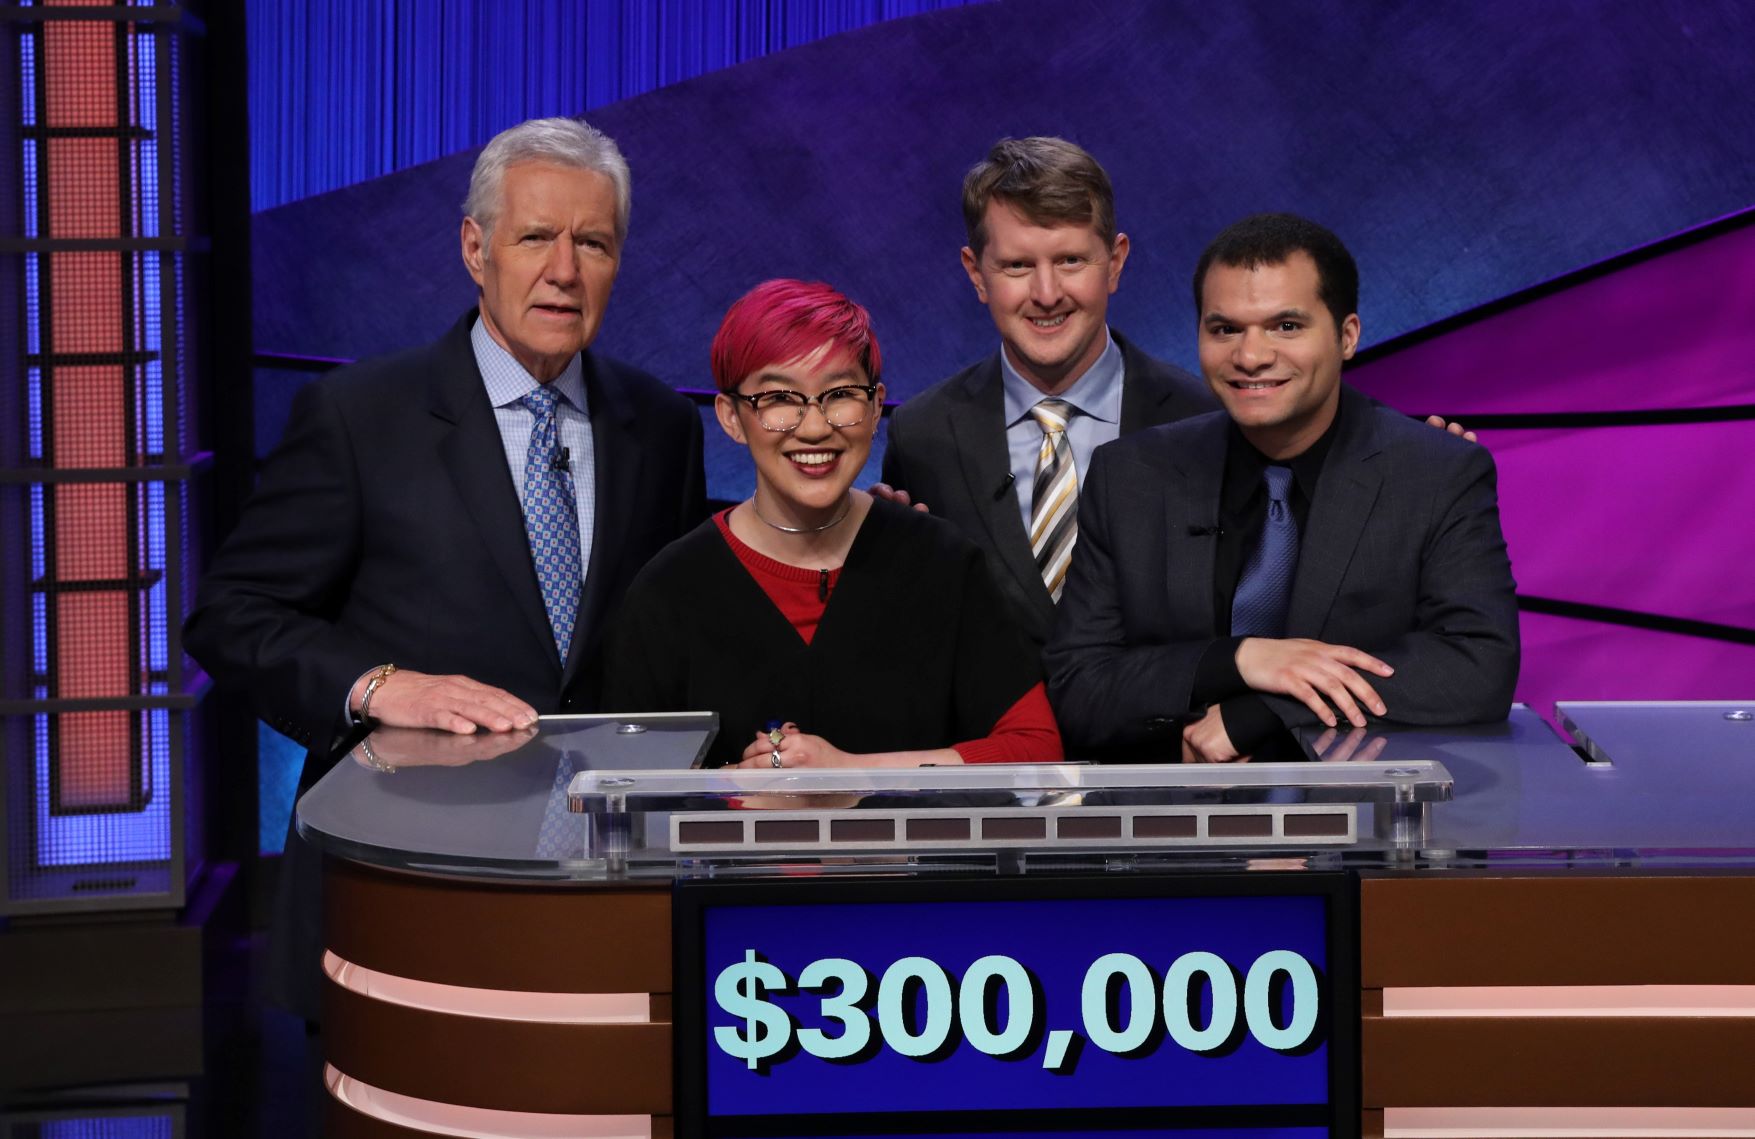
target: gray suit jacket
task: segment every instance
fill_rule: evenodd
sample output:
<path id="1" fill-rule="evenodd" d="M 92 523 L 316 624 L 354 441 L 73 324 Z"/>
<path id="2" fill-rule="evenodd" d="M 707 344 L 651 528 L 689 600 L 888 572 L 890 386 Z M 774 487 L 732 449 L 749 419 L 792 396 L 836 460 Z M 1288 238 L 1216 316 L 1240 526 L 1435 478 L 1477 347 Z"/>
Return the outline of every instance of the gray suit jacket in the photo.
<path id="1" fill-rule="evenodd" d="M 1424 425 L 1343 386 L 1341 420 L 1306 522 L 1288 617 L 1288 635 L 1356 646 L 1382 658 L 1397 670 L 1390 678 L 1371 678 L 1394 723 L 1429 725 L 1501 720 L 1508 712 L 1519 664 L 1518 607 L 1497 509 L 1495 468 L 1487 450 Z M 1176 728 L 1188 716 L 1197 663 L 1214 636 L 1213 589 L 1215 543 L 1228 423 L 1222 412 L 1128 436 L 1098 450 L 1080 498 L 1080 532 L 1047 660 L 1051 698 L 1068 747 L 1132 749 L 1164 760 L 1176 755 Z M 1289 727 L 1319 722 L 1299 701 L 1272 695 L 1267 701 Z"/>
<path id="2" fill-rule="evenodd" d="M 951 522 L 986 552 L 989 566 L 1018 623 L 1037 646 L 1047 641 L 1056 608 L 1038 573 L 1015 501 L 1016 490 L 1005 482 L 1012 468 L 1004 432 L 1004 397 L 998 352 L 907 400 L 891 417 L 882 478 Z M 1123 435 L 1211 410 L 1217 404 L 1205 385 L 1186 372 L 1148 356 L 1111 329 L 1123 357 L 1124 380 L 1120 430 Z"/>

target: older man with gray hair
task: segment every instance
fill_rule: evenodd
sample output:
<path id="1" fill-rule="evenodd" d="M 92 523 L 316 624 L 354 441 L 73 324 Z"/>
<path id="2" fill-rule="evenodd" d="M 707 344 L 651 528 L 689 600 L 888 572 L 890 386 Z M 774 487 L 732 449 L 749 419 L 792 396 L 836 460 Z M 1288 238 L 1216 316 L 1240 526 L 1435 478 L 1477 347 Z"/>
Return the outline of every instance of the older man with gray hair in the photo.
<path id="1" fill-rule="evenodd" d="M 526 728 L 540 713 L 589 710 L 593 701 L 584 679 L 607 613 L 645 560 L 704 516 L 700 418 L 690 403 L 657 379 L 591 352 L 619 266 L 631 207 L 628 168 L 613 141 L 581 121 L 555 118 L 523 122 L 492 139 L 475 163 L 461 226 L 461 258 L 478 288 L 478 303 L 442 339 L 425 347 L 341 369 L 303 388 L 238 526 L 215 556 L 185 630 L 189 651 L 219 683 L 243 689 L 262 719 L 309 748 L 301 788 L 314 780 L 334 742 L 364 720 L 466 733 Z M 315 930 L 277 970 L 281 1000 L 311 1015 L 317 979 Z M 307 911 L 296 894 L 315 885 L 310 852 L 290 836 L 292 895 L 283 890 L 283 921 Z"/>

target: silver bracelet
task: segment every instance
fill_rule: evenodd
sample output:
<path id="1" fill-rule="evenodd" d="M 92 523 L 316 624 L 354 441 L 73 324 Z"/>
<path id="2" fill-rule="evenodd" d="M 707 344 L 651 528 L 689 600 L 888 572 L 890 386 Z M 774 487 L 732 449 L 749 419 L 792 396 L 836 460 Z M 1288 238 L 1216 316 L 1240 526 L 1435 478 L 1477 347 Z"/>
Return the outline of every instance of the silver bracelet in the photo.
<path id="1" fill-rule="evenodd" d="M 395 773 L 398 768 L 381 760 L 370 746 L 369 737 L 361 740 L 358 746 L 362 759 L 366 766 L 378 771 L 386 773 Z"/>
<path id="2" fill-rule="evenodd" d="M 376 691 L 390 675 L 397 671 L 397 665 L 389 663 L 378 668 L 369 681 L 363 694 L 359 714 L 360 722 L 370 722 L 370 705 Z"/>

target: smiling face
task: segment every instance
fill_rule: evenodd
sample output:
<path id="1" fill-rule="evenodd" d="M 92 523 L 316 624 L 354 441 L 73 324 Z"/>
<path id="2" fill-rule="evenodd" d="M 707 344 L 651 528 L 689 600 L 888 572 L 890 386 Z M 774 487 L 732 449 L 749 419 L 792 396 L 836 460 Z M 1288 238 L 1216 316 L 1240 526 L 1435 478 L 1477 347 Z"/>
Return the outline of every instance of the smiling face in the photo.
<path id="1" fill-rule="evenodd" d="M 619 264 L 619 246 L 616 236 L 616 197 L 613 182 L 601 173 L 543 163 L 522 163 L 506 168 L 500 189 L 500 211 L 489 233 L 474 218 L 464 218 L 461 237 L 463 258 L 480 291 L 480 313 L 486 331 L 541 383 L 554 379 L 596 336 Z"/>
<path id="2" fill-rule="evenodd" d="M 866 462 L 884 398 L 881 383 L 861 422 L 851 427 L 833 427 L 817 403 L 807 408 L 799 425 L 789 432 L 765 429 L 748 403 L 722 393 L 716 400 L 716 414 L 725 433 L 748 448 L 756 469 L 756 502 L 763 518 L 785 525 L 813 526 L 840 510 L 850 487 Z M 736 386 L 736 393 L 747 396 L 780 390 L 814 398 L 834 389 L 872 383 L 864 369 L 851 355 L 827 343 L 803 357 L 759 368 Z"/>
<path id="3" fill-rule="evenodd" d="M 1357 314 L 1349 314 L 1338 323 L 1319 297 L 1320 280 L 1314 259 L 1300 250 L 1281 263 L 1246 267 L 1212 264 L 1203 280 L 1199 353 L 1203 375 L 1245 437 L 1269 458 L 1290 458 L 1305 451 L 1332 424 L 1338 404 L 1341 363 L 1353 355 L 1361 330 Z"/>
<path id="4" fill-rule="evenodd" d="M 967 246 L 962 251 L 962 262 L 980 300 L 987 306 L 1000 333 L 1008 359 L 1021 376 L 1048 395 L 1064 391 L 1100 358 L 1106 346 L 1107 297 L 1115 291 L 1128 251 L 1128 237 L 1119 233 L 1111 249 L 1091 224 L 1035 225 L 1000 199 L 988 203 L 983 224 L 988 241 L 979 257 Z"/>

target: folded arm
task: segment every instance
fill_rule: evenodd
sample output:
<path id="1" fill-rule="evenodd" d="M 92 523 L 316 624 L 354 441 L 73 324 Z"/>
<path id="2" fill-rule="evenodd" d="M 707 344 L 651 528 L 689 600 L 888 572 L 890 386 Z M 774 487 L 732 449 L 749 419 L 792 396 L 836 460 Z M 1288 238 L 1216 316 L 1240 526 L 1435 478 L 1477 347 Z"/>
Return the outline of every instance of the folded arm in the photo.
<path id="1" fill-rule="evenodd" d="M 1414 629 L 1383 641 L 1359 646 L 1394 668 L 1393 675 L 1370 679 L 1386 710 L 1375 714 L 1387 722 L 1414 725 L 1440 725 L 1502 720 L 1508 714 L 1520 662 L 1517 601 L 1497 507 L 1495 471 L 1485 449 L 1471 449 L 1462 480 L 1428 535 L 1421 554 Z M 1288 726 L 1314 725 L 1320 721 L 1308 707 L 1279 695 L 1266 699 Z"/>

